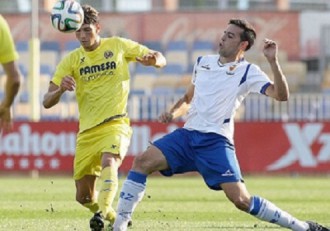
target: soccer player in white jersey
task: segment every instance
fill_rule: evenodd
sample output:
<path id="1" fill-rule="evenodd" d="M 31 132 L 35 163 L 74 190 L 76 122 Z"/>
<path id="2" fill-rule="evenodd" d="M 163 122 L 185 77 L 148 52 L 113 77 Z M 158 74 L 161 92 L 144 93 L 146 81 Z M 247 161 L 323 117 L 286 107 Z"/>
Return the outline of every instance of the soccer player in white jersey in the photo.
<path id="1" fill-rule="evenodd" d="M 77 137 L 76 152 L 74 162 L 74 177 L 76 188 L 76 200 L 95 214 L 90 221 L 90 227 L 92 231 L 99 231 L 104 230 L 104 220 L 110 221 L 111 226 L 114 221 L 116 214 L 112 206 L 118 187 L 118 169 L 126 154 L 132 133 L 129 119 L 126 112 L 127 108 L 127 102 L 130 86 L 129 62 L 136 61 L 145 66 L 163 67 L 167 63 L 164 57 L 160 52 L 151 50 L 143 45 L 131 40 L 114 36 L 109 38 L 101 38 L 99 34 L 101 30 L 98 13 L 94 8 L 88 5 L 83 5 L 84 17 L 84 22 L 80 29 L 74 33 L 81 46 L 71 52 L 61 60 L 50 83 L 48 91 L 44 97 L 43 104 L 45 108 L 49 108 L 57 104 L 64 92 L 75 90 L 79 111 L 79 131 Z M 100 182 L 98 197 L 96 191 L 96 181 L 99 176 Z"/>
<path id="2" fill-rule="evenodd" d="M 278 48 L 275 42 L 268 39 L 264 40 L 263 52 L 270 65 L 275 81 L 270 80 L 265 73 L 260 70 L 258 66 L 248 63 L 244 58 L 244 54 L 253 44 L 256 37 L 255 29 L 246 21 L 238 19 L 231 19 L 219 42 L 219 54 L 199 57 L 194 67 L 192 82 L 184 96 L 177 102 L 169 112 L 163 113 L 160 117 L 160 121 L 166 123 L 186 113 L 186 104 L 190 104 L 186 122 L 184 126 L 161 138 L 151 144 L 144 153 L 135 157 L 132 168 L 122 186 L 117 211 L 117 217 L 113 227 L 114 231 L 127 230 L 127 225 L 136 207 L 143 197 L 145 191 L 147 175 L 159 170 L 165 176 L 189 172 L 197 172 L 201 174 L 207 186 L 213 190 L 222 190 L 230 201 L 239 209 L 263 221 L 274 223 L 282 227 L 297 231 L 327 231 L 328 229 L 314 222 L 307 222 L 299 220 L 262 197 L 250 195 L 243 181 L 239 165 L 236 157 L 233 138 L 235 112 L 244 98 L 250 93 L 259 93 L 279 101 L 286 101 L 289 97 L 288 84 L 279 64 L 277 56 Z"/>

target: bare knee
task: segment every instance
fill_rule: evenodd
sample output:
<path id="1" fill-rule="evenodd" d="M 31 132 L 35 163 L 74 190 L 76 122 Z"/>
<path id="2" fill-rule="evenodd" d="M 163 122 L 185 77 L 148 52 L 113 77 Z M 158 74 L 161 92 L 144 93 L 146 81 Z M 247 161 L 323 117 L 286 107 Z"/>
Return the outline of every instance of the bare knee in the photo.
<path id="1" fill-rule="evenodd" d="M 155 171 L 154 170 L 153 168 L 154 164 L 152 160 L 150 159 L 148 159 L 148 155 L 144 155 L 146 154 L 144 153 L 140 155 L 139 155 L 134 158 L 132 170 L 133 170 L 146 174 L 150 174 Z"/>
<path id="2" fill-rule="evenodd" d="M 150 174 L 156 171 L 164 170 L 164 169 L 168 168 L 167 162 L 164 155 L 162 153 L 159 149 L 154 146 L 150 146 L 144 153 L 135 157 L 133 164 L 132 170 L 140 172 L 146 174 Z"/>
<path id="3" fill-rule="evenodd" d="M 146 158 L 144 154 L 144 153 L 140 155 L 139 155 L 134 158 L 133 165 L 133 170 L 137 170 L 144 169 L 146 171 L 148 171 L 148 165 L 146 163 Z"/>

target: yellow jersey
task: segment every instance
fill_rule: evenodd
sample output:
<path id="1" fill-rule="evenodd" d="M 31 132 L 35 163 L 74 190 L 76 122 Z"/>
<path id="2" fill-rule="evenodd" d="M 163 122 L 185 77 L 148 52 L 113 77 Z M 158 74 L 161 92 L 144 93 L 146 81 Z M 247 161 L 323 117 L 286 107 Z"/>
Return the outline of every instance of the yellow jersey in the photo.
<path id="1" fill-rule="evenodd" d="M 141 57 L 149 52 L 148 48 L 134 41 L 128 39 L 117 37 L 112 37 L 108 38 L 102 38 L 100 44 L 95 50 L 87 52 L 81 46 L 71 52 L 61 60 L 57 67 L 52 80 L 53 83 L 59 86 L 62 79 L 66 76 L 72 76 L 76 82 L 76 87 L 75 91 L 79 112 L 79 132 L 85 131 L 102 123 L 113 116 L 125 114 L 127 109 L 127 103 L 130 85 L 129 61 L 135 61 L 135 57 Z"/>
<path id="2" fill-rule="evenodd" d="M 6 20 L 0 14 L 0 63 L 2 64 L 10 62 L 18 59 L 20 57 L 19 56 L 15 48 L 15 46 L 10 30 L 9 26 Z"/>

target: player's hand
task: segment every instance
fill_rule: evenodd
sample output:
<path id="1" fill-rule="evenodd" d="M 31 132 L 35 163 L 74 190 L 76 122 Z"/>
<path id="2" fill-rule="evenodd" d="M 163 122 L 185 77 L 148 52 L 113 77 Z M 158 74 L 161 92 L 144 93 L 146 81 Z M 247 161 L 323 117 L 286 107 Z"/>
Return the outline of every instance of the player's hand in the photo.
<path id="1" fill-rule="evenodd" d="M 6 107 L 0 104 L 0 134 L 3 130 L 6 131 L 7 131 L 11 129 L 12 127 L 11 110 L 10 107 Z"/>
<path id="2" fill-rule="evenodd" d="M 268 39 L 264 39 L 264 43 L 263 52 L 268 61 L 276 60 L 277 59 L 277 55 L 278 47 L 275 41 Z"/>
<path id="3" fill-rule="evenodd" d="M 60 85 L 60 89 L 62 92 L 69 91 L 74 91 L 76 86 L 76 84 L 74 78 L 70 76 L 65 76 L 62 80 Z"/>
<path id="4" fill-rule="evenodd" d="M 136 57 L 136 61 L 146 66 L 155 66 L 156 64 L 156 54 L 155 52 L 152 52 L 148 53 L 148 54 L 141 57 Z"/>
<path id="5" fill-rule="evenodd" d="M 159 116 L 158 121 L 162 123 L 168 123 L 172 121 L 173 120 L 173 116 L 172 113 L 166 112 L 163 113 Z"/>

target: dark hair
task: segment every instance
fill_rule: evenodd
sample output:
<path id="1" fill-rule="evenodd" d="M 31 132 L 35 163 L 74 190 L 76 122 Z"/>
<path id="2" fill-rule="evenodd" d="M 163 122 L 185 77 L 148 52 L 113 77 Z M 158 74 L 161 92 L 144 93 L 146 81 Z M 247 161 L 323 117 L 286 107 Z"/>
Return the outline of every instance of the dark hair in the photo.
<path id="1" fill-rule="evenodd" d="M 251 24 L 245 20 L 239 19 L 231 19 L 228 24 L 232 24 L 237 26 L 244 30 L 243 31 L 240 36 L 242 42 L 243 41 L 248 41 L 248 46 L 247 46 L 245 51 L 249 50 L 253 45 L 256 38 L 256 34 L 255 30 Z"/>
<path id="2" fill-rule="evenodd" d="M 83 5 L 82 4 L 82 8 L 84 13 L 84 24 L 98 24 L 99 22 L 99 13 L 96 9 L 89 5 L 85 5 L 87 4 Z"/>

